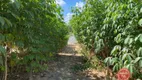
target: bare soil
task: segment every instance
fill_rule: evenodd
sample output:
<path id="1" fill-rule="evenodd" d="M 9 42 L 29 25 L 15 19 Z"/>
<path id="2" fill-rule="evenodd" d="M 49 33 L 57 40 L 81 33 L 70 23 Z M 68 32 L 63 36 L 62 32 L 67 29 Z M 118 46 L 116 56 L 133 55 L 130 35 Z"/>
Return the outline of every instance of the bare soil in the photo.
<path id="1" fill-rule="evenodd" d="M 84 59 L 82 55 L 77 52 L 81 50 L 81 47 L 76 42 L 76 41 L 69 40 L 72 42 L 68 42 L 68 45 L 61 50 L 56 57 L 56 59 L 48 62 L 48 66 L 47 70 L 46 70 L 42 72 L 31 75 L 33 76 L 33 80 L 105 80 L 105 71 L 101 71 L 93 70 L 94 69 L 90 70 L 86 70 L 82 71 L 79 70 L 75 71 L 73 70 L 74 66 L 79 65 L 83 65 L 84 63 Z M 10 78 L 7 80 L 29 80 L 29 74 L 25 72 L 26 73 L 20 72 L 22 73 L 16 73 L 14 74 L 13 72 L 13 77 L 15 78 Z"/>
<path id="2" fill-rule="evenodd" d="M 104 80 L 105 74 L 106 73 L 100 72 L 95 71 L 97 70 L 93 71 L 95 70 L 89 71 L 90 70 L 82 71 L 73 71 L 72 67 L 73 68 L 76 65 L 82 65 L 83 63 L 83 57 L 80 53 L 79 55 L 77 51 L 81 49 L 78 44 L 71 44 L 67 45 L 60 53 L 58 53 L 57 59 L 54 61 L 49 62 L 49 64 L 47 65 L 49 65 L 47 70 L 42 73 L 40 73 L 37 75 L 35 75 L 33 80 Z"/>

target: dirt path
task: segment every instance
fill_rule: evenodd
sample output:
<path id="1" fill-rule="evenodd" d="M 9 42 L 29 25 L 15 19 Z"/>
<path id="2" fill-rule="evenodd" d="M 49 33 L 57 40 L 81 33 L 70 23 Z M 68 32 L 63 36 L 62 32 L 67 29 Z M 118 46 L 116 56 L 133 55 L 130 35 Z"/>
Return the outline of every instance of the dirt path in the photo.
<path id="1" fill-rule="evenodd" d="M 52 61 L 49 63 L 48 70 L 35 77 L 34 76 L 34 80 L 93 80 L 88 77 L 85 77 L 85 75 L 81 74 L 78 73 L 73 71 L 72 69 L 75 65 L 80 64 L 82 64 L 83 57 L 79 54 L 78 55 L 76 50 L 80 48 L 76 45 L 78 44 L 71 44 L 67 45 L 60 53 L 58 53 L 57 59 L 54 61 Z"/>
<path id="2" fill-rule="evenodd" d="M 88 74 L 91 76 L 88 76 L 84 73 L 83 72 L 73 71 L 73 69 L 72 69 L 75 65 L 79 65 L 82 64 L 83 60 L 83 56 L 82 55 L 77 53 L 77 50 L 80 50 L 80 46 L 79 48 L 78 44 L 69 44 L 59 53 L 58 54 L 57 59 L 53 61 L 49 62 L 48 68 L 49 69 L 37 75 L 36 74 L 33 80 L 106 80 L 101 76 L 100 77 L 100 73 L 102 75 L 104 73 L 99 72 L 95 72 L 94 70 L 95 74 L 94 72 L 92 76 L 92 72 L 91 70 L 91 75 L 90 75 L 89 71 L 87 74 Z"/>
<path id="3" fill-rule="evenodd" d="M 56 60 L 49 62 L 48 67 L 49 68 L 45 71 L 39 74 L 35 75 L 35 76 L 33 80 L 105 80 L 102 78 L 98 78 L 98 75 L 100 74 L 96 73 L 95 72 L 95 77 L 87 76 L 81 71 L 82 72 L 77 71 L 73 71 L 73 67 L 76 65 L 80 65 L 83 64 L 83 57 L 80 53 L 79 55 L 77 51 L 80 51 L 81 49 L 79 45 L 77 43 L 76 38 L 75 40 L 74 36 L 71 36 L 68 42 L 68 45 L 64 48 L 63 49 L 59 54 L 58 52 L 58 57 L 57 55 Z M 87 74 L 89 74 L 88 72 Z"/>
<path id="4" fill-rule="evenodd" d="M 74 37 L 75 36 L 71 36 L 68 42 L 68 45 L 61 50 L 61 53 L 60 51 L 56 57 L 55 55 L 55 60 L 51 60 L 47 63 L 48 65 L 47 71 L 46 69 L 45 71 L 38 73 L 33 73 L 32 75 L 33 79 L 31 80 L 105 80 L 104 78 L 105 74 L 103 72 L 97 71 L 93 69 L 91 70 L 80 71 L 78 70 L 82 70 L 82 67 L 84 67 L 84 61 L 83 56 L 77 51 L 81 51 L 81 48 Z M 29 80 L 29 73 L 25 72 L 21 72 L 17 73 L 15 73 L 9 74 L 12 76 L 7 79 L 9 80 Z"/>

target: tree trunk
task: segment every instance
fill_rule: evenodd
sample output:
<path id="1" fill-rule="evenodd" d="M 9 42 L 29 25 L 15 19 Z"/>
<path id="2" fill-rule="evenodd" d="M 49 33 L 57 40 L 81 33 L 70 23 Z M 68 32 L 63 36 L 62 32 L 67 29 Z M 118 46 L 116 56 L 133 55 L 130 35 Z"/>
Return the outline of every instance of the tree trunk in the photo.
<path id="1" fill-rule="evenodd" d="M 5 53 L 4 58 L 5 71 L 4 74 L 4 80 L 7 80 L 7 76 L 8 74 L 7 71 L 8 73 L 7 69 L 8 71 L 7 64 L 7 55 L 9 52 L 10 51 L 7 45 L 5 47 L 7 53 Z"/>
<path id="2" fill-rule="evenodd" d="M 5 54 L 5 71 L 4 80 L 7 80 L 7 54 Z"/>
<path id="3" fill-rule="evenodd" d="M 29 80 L 33 80 L 33 78 L 32 69 L 29 73 Z"/>

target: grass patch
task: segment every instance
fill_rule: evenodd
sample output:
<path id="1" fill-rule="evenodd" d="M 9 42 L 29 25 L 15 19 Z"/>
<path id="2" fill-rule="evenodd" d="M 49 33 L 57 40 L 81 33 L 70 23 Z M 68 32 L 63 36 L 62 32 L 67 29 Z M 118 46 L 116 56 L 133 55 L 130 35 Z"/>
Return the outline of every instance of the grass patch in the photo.
<path id="1" fill-rule="evenodd" d="M 84 58 L 84 62 L 83 63 L 85 64 L 81 65 L 86 67 L 86 65 L 88 69 L 89 68 L 100 70 L 103 70 L 105 67 L 103 60 L 97 57 L 96 55 L 95 55 L 91 57 L 93 58 L 89 59 L 90 54 L 89 49 L 85 49 L 87 48 L 83 45 L 81 45 L 82 51 L 81 49 L 80 54 L 82 54 Z"/>

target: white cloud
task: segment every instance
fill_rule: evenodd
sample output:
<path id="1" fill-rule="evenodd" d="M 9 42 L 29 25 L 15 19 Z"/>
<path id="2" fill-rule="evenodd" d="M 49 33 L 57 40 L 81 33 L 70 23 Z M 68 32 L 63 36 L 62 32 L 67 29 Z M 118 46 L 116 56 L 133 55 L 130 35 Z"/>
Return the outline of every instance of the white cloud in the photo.
<path id="1" fill-rule="evenodd" d="M 76 5 L 74 5 L 78 8 L 81 8 L 82 9 L 84 5 L 84 3 L 80 1 L 81 2 L 76 2 Z"/>
<path id="2" fill-rule="evenodd" d="M 63 0 L 56 0 L 56 4 L 57 4 L 61 6 L 65 5 L 67 3 Z"/>
<path id="3" fill-rule="evenodd" d="M 64 18 L 64 20 L 67 24 L 69 21 L 72 17 L 73 13 L 67 13 L 67 14 Z"/>

